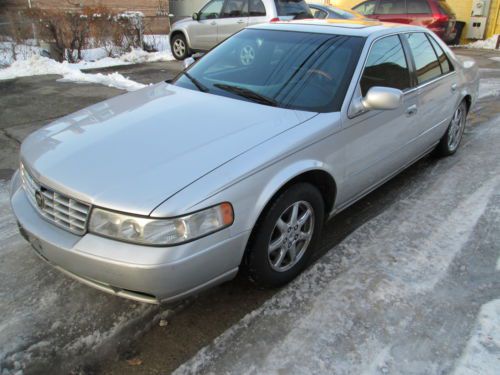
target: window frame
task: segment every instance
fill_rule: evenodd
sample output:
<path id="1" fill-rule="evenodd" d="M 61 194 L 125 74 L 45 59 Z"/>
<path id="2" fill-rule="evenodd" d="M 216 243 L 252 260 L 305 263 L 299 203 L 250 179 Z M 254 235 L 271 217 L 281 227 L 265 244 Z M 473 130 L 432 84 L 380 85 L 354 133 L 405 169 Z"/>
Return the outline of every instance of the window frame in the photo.
<path id="1" fill-rule="evenodd" d="M 370 57 L 372 51 L 375 44 L 384 39 L 394 37 L 398 38 L 403 54 L 407 67 L 408 73 L 408 77 L 409 87 L 405 88 L 406 89 L 400 90 L 404 93 L 412 89 L 413 89 L 414 85 L 412 73 L 412 66 L 409 60 L 406 49 L 404 47 L 402 39 L 400 34 L 392 34 L 379 38 L 375 41 L 373 43 L 366 57 L 366 60 L 361 73 L 359 81 L 360 88 L 361 90 L 361 82 L 365 71 L 367 67 L 367 63 Z M 388 87 L 387 85 L 382 87 Z"/>
<path id="2" fill-rule="evenodd" d="M 400 33 L 400 37 L 407 48 L 411 58 L 412 62 L 412 68 L 415 80 L 415 84 L 414 89 L 417 89 L 423 87 L 439 80 L 451 74 L 456 73 L 455 67 L 452 62 L 448 55 L 444 49 L 442 49 L 449 62 L 451 70 L 447 73 L 443 73 L 440 61 L 434 48 L 430 39 L 428 38 L 432 38 L 431 34 L 425 31 L 405 31 Z M 438 61 L 440 68 L 441 74 L 434 78 L 428 80 L 418 84 L 418 78 L 416 66 L 415 59 L 413 52 L 410 47 L 409 42 L 405 34 L 409 34 L 411 33 L 419 33 L 423 34 L 427 37 L 428 41 L 431 46 L 437 61 Z M 439 45 L 437 41 L 435 42 Z"/>
<path id="3" fill-rule="evenodd" d="M 220 19 L 221 19 L 221 14 L 227 0 L 223 0 L 221 9 L 217 17 L 215 18 L 203 18 L 202 20 L 201 16 L 203 15 L 203 11 L 212 3 L 216 2 L 218 0 L 211 0 L 205 4 L 199 11 L 198 13 L 199 15 L 199 21 L 213 20 Z"/>
<path id="4" fill-rule="evenodd" d="M 411 93 L 417 88 L 414 74 L 415 73 L 413 57 L 407 46 L 407 41 L 403 36 L 404 33 L 400 32 L 395 32 L 382 35 L 372 40 L 362 63 L 362 65 L 355 84 L 353 92 L 347 103 L 345 111 L 346 115 L 349 120 L 353 120 L 357 117 L 364 115 L 370 112 L 366 110 L 352 115 L 350 113 L 350 109 L 358 95 L 362 98 L 361 89 L 361 81 L 371 52 L 376 42 L 384 38 L 394 36 L 399 38 L 408 67 L 410 75 L 410 88 L 403 90 L 403 97 Z M 345 99 L 348 99 L 347 94 Z"/>

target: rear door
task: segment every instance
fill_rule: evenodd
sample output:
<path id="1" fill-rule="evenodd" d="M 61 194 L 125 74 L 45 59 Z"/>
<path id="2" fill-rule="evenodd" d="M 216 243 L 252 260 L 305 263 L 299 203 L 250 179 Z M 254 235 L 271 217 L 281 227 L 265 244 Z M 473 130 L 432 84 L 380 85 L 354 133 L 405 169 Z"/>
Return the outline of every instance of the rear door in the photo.
<path id="1" fill-rule="evenodd" d="M 385 22 L 389 22 L 407 24 L 409 23 L 409 21 L 406 8 L 406 4 L 405 0 L 379 0 L 374 13 L 380 21 Z"/>
<path id="2" fill-rule="evenodd" d="M 248 23 L 248 0 L 226 0 L 222 10 L 220 18 L 217 22 L 218 26 L 218 36 L 217 41 L 220 42 L 246 27 Z"/>
<path id="3" fill-rule="evenodd" d="M 249 26 L 267 22 L 268 18 L 267 12 L 262 0 L 249 0 L 248 6 L 249 10 L 249 14 L 248 23 Z"/>
<path id="4" fill-rule="evenodd" d="M 415 125 L 417 130 L 418 146 L 422 151 L 432 146 L 444 133 L 450 121 L 455 109 L 455 104 L 458 100 L 459 92 L 457 85 L 457 76 L 450 61 L 442 49 L 430 34 L 423 32 L 405 34 L 414 62 L 417 83 L 418 101 L 418 121 Z"/>
<path id="5" fill-rule="evenodd" d="M 410 64 L 402 44 L 400 35 L 389 35 L 376 40 L 372 45 L 365 64 L 364 70 L 358 84 L 358 92 L 354 96 L 352 104 L 358 97 L 364 97 L 370 88 L 376 86 L 396 88 L 402 90 L 404 94 L 402 106 L 393 110 L 372 110 L 359 113 L 350 113 L 344 125 L 346 169 L 346 187 L 341 198 L 344 202 L 351 201 L 381 181 L 397 171 L 415 157 L 415 150 L 411 147 L 411 142 L 414 135 L 415 114 L 418 98 L 413 86 L 410 70 Z"/>

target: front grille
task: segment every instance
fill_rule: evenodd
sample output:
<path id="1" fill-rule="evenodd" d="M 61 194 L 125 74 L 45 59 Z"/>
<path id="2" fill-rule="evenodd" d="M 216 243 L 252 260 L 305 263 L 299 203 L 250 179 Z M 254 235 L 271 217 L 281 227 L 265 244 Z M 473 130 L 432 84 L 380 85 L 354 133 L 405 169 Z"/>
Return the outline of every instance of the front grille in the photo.
<path id="1" fill-rule="evenodd" d="M 20 169 L 24 189 L 30 201 L 37 211 L 44 217 L 58 226 L 75 234 L 82 235 L 86 232 L 88 218 L 90 211 L 90 205 L 78 201 L 63 194 L 57 192 L 38 183 L 29 173 L 22 163 Z"/>

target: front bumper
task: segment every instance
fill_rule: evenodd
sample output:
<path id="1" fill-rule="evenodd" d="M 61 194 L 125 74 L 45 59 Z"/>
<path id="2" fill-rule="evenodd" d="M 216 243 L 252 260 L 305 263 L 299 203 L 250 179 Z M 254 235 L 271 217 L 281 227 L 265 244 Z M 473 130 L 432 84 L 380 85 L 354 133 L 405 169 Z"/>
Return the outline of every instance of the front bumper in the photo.
<path id="1" fill-rule="evenodd" d="M 42 218 L 30 203 L 21 185 L 18 173 L 13 176 L 11 191 L 11 206 L 20 226 L 22 234 L 31 244 L 37 253 L 54 267 L 85 284 L 112 294 L 147 303 L 171 302 L 233 278 L 237 273 L 249 232 L 245 232 L 231 236 L 229 228 L 189 243 L 172 247 L 150 247 L 121 242 L 105 238 L 88 233 L 81 237 L 61 229 Z"/>

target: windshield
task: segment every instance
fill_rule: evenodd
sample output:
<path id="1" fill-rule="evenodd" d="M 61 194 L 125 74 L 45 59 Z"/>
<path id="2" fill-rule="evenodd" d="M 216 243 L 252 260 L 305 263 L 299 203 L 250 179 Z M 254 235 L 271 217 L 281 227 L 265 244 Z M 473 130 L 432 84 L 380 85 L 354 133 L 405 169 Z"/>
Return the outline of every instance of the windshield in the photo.
<path id="1" fill-rule="evenodd" d="M 246 29 L 227 40 L 202 58 L 188 70 L 188 75 L 182 74 L 174 81 L 175 85 L 212 94 L 250 101 L 265 105 L 319 112 L 339 111 L 364 42 L 364 38 L 326 34 L 270 30 Z"/>
<path id="2" fill-rule="evenodd" d="M 306 18 L 313 18 L 308 6 L 304 0 L 275 0 L 276 8 L 277 8 L 278 16 L 294 16 L 295 19 Z"/>

